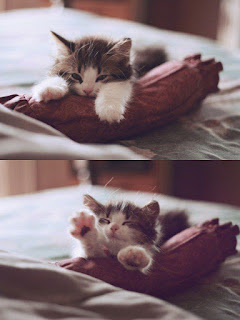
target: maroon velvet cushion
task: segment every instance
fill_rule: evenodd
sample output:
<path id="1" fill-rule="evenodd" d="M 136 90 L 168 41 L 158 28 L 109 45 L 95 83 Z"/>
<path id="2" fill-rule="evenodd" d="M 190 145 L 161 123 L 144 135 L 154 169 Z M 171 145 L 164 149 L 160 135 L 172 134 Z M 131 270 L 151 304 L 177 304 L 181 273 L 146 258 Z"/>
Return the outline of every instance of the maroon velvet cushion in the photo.
<path id="1" fill-rule="evenodd" d="M 174 61 L 168 62 L 152 70 L 139 80 L 135 86 L 133 99 L 129 106 L 125 115 L 125 119 L 119 123 L 110 124 L 100 121 L 95 113 L 94 106 L 94 99 L 78 96 L 70 95 L 60 100 L 46 103 L 34 101 L 30 96 L 22 95 L 23 96 L 15 95 L 0 98 L 0 102 L 9 108 L 44 122 L 50 125 L 63 133 L 67 136 L 76 141 L 89 143 L 98 142 L 105 142 L 132 137 L 132 136 L 143 133 L 167 124 L 194 108 L 210 93 L 218 91 L 219 73 L 222 69 L 222 65 L 220 62 L 216 63 L 213 59 L 205 61 L 201 61 L 201 55 L 196 55 L 181 61 Z"/>
<path id="2" fill-rule="evenodd" d="M 196 280 L 214 270 L 229 256 L 236 253 L 237 236 L 239 233 L 239 227 L 231 224 L 219 225 L 218 219 L 206 222 L 201 225 L 192 227 L 176 235 L 169 240 L 162 246 L 160 251 L 155 258 L 155 261 L 149 274 L 145 275 L 138 271 L 130 271 L 125 269 L 116 259 L 108 258 L 99 258 L 86 260 L 82 258 L 69 259 L 56 262 L 56 264 L 64 268 L 89 275 L 124 289 L 152 295 L 163 298 L 181 291 L 185 288 L 194 284 Z"/>

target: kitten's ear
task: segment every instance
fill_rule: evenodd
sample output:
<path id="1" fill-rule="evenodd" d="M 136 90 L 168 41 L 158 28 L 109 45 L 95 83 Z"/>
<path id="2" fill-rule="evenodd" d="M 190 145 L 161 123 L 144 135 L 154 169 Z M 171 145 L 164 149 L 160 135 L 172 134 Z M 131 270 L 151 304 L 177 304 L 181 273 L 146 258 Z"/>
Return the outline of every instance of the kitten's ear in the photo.
<path id="1" fill-rule="evenodd" d="M 105 209 L 105 206 L 100 203 L 92 197 L 89 195 L 84 195 L 84 197 L 83 201 L 84 205 L 88 207 L 91 211 L 97 215 L 102 214 L 100 213 L 104 213 Z"/>
<path id="2" fill-rule="evenodd" d="M 156 221 L 160 213 L 160 207 L 158 202 L 156 201 L 151 201 L 151 202 L 142 208 L 143 212 L 149 216 L 149 218 L 154 219 L 152 220 Z"/>
<path id="3" fill-rule="evenodd" d="M 131 38 L 123 38 L 123 39 L 117 42 L 113 48 L 115 50 L 116 50 L 123 55 L 128 56 L 130 56 L 130 52 L 132 47 L 132 42 Z"/>
<path id="4" fill-rule="evenodd" d="M 58 54 L 65 55 L 67 55 L 75 51 L 75 46 L 74 42 L 70 41 L 69 41 L 56 33 L 52 31 L 51 32 L 57 48 Z"/>

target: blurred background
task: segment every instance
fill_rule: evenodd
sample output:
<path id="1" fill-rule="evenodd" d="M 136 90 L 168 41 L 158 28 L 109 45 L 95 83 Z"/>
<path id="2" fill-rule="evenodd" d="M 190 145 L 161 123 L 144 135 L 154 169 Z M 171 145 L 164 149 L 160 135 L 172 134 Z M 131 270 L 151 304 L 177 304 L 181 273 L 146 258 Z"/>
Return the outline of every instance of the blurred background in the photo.
<path id="1" fill-rule="evenodd" d="M 240 161 L 93 161 L 77 160 L 73 161 L 63 160 L 0 160 L 0 197 L 4 196 L 34 192 L 50 188 L 54 188 L 82 184 L 104 185 L 129 190 L 143 191 L 168 195 L 179 197 L 185 199 L 200 200 L 223 203 L 240 206 Z"/>
<path id="2" fill-rule="evenodd" d="M 50 6 L 57 7 L 62 6 L 91 12 L 106 16 L 142 22 L 150 25 L 164 29 L 183 32 L 202 36 L 217 40 L 229 48 L 236 48 L 240 46 L 240 0 L 170 0 L 79 0 L 0 0 L 0 11 L 24 8 L 49 7 Z"/>

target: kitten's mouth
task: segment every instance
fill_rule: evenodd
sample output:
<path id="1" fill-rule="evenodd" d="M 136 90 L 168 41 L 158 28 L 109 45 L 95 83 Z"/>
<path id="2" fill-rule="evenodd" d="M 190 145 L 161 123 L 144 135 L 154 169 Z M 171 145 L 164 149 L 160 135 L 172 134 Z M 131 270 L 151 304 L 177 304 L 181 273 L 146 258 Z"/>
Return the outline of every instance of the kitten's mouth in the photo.
<path id="1" fill-rule="evenodd" d="M 108 236 L 110 239 L 119 239 L 116 234 L 113 233 Z"/>
<path id="2" fill-rule="evenodd" d="M 82 95 L 85 97 L 93 99 L 96 98 L 96 95 Z"/>

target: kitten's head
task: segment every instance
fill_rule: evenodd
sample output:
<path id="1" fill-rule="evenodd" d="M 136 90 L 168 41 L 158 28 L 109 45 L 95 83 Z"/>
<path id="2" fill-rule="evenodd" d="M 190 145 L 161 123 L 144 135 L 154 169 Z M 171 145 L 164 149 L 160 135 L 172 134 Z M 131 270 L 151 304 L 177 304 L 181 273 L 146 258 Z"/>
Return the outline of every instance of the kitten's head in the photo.
<path id="1" fill-rule="evenodd" d="M 63 77 L 68 81 L 70 89 L 74 92 L 80 95 L 91 96 L 96 96 L 100 88 L 106 83 L 117 81 L 124 81 L 130 79 L 132 75 L 132 68 L 130 64 L 130 54 L 132 43 L 131 39 L 125 38 L 116 42 L 104 38 L 96 37 L 86 37 L 76 41 L 75 42 L 69 41 L 53 32 L 52 33 L 57 46 L 57 52 L 55 64 L 50 73 L 52 75 L 59 75 Z"/>
<path id="2" fill-rule="evenodd" d="M 150 244 L 154 245 L 158 242 L 160 235 L 159 215 L 160 211 L 159 205 L 157 201 L 153 201 L 143 207 L 139 207 L 129 202 L 125 203 L 121 202 L 114 204 L 103 205 L 90 196 L 85 194 L 84 199 L 84 204 L 94 213 L 98 220 L 98 225 L 102 230 L 106 237 L 111 241 L 119 241 L 126 242 L 127 245 L 134 244 Z"/>

